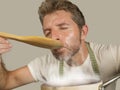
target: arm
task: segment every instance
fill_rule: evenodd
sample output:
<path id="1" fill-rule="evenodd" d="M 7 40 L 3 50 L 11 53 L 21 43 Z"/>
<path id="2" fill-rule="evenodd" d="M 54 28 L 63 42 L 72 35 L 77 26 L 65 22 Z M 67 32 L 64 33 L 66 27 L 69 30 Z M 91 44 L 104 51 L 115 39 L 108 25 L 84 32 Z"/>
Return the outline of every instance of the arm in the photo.
<path id="1" fill-rule="evenodd" d="M 0 90 L 6 89 L 4 90 L 6 90 L 21 86 L 29 83 L 34 82 L 34 80 L 30 72 L 29 71 L 28 67 L 26 66 L 23 67 L 19 69 L 13 71 L 9 71 L 5 70 L 5 68 L 1 66 L 0 67 L 0 72 L 1 70 L 0 75 Z"/>
<path id="2" fill-rule="evenodd" d="M 6 82 L 3 89 L 8 89 L 6 90 L 18 87 L 29 83 L 34 82 L 34 80 L 29 71 L 26 65 L 25 67 L 23 67 L 14 71 L 8 72 Z"/>
<path id="3" fill-rule="evenodd" d="M 13 71 L 10 71 L 6 70 L 6 69 L 3 62 L 2 63 L 2 58 L 0 55 L 0 90 L 6 90 L 14 88 L 20 86 L 33 82 L 34 82 L 34 80 L 30 72 L 29 71 L 28 67 L 26 66 L 23 67 Z M 4 39 L 2 38 L 0 38 L 0 54 L 2 54 L 9 51 L 10 47 L 9 43 Z"/>

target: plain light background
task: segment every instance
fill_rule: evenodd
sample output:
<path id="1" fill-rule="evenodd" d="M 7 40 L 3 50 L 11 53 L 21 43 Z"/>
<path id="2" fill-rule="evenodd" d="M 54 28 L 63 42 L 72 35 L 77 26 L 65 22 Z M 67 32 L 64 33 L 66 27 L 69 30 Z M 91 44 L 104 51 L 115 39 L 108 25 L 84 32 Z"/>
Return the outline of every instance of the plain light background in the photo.
<path id="1" fill-rule="evenodd" d="M 115 44 L 120 44 L 119 36 L 120 30 L 120 9 L 119 11 L 120 5 L 119 6 L 120 1 L 118 0 L 70 0 L 74 3 L 79 6 L 79 7 L 85 16 L 87 25 L 88 25 L 89 29 L 87 40 L 90 41 L 101 43 L 110 44 L 110 43 Z M 5 32 L 20 35 L 38 35 L 43 36 L 42 29 L 39 19 L 38 14 L 38 8 L 43 0 L 0 0 L 0 32 Z M 10 52 L 7 53 L 3 55 L 3 58 L 5 63 L 8 70 L 13 70 L 21 67 L 29 63 L 30 61 L 39 56 L 41 56 L 49 52 L 49 50 L 41 48 L 36 47 L 19 42 L 11 40 L 9 40 L 11 43 L 13 47 Z M 40 90 L 40 83 L 34 83 L 27 85 L 14 89 L 15 90 Z M 118 86 L 117 90 L 119 90 L 120 86 L 118 83 L 117 88 Z M 118 82 L 119 83 L 120 83 L 119 79 Z"/>

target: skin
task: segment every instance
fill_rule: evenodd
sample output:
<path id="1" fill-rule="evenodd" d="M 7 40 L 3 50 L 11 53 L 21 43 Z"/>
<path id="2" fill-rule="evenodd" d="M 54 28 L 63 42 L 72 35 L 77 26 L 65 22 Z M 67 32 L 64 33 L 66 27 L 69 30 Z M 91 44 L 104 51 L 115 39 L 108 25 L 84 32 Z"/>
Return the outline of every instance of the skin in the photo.
<path id="1" fill-rule="evenodd" d="M 59 49 L 52 50 L 54 56 L 60 60 L 66 60 L 66 62 L 72 62 L 70 63 L 71 65 L 73 61 L 74 64 L 78 65 L 82 64 L 87 56 L 88 52 L 87 53 L 87 49 L 85 45 L 85 40 L 88 30 L 87 25 L 84 25 L 81 30 L 81 36 L 80 34 L 80 30 L 76 23 L 72 20 L 72 16 L 71 13 L 67 12 L 63 10 L 58 10 L 60 11 L 57 11 L 53 13 L 49 14 L 44 17 L 43 23 L 43 27 L 44 33 L 46 36 L 47 37 L 57 40 L 63 43 L 64 47 L 63 47 Z"/>
<path id="2" fill-rule="evenodd" d="M 63 43 L 64 46 L 62 48 L 58 49 L 56 49 L 52 50 L 53 55 L 57 58 L 61 60 L 66 60 L 66 62 L 70 65 L 81 65 L 84 61 L 86 58 L 88 54 L 87 49 L 85 43 L 85 39 L 87 35 L 88 30 L 87 25 L 84 25 L 81 29 L 82 31 L 80 36 L 80 31 L 76 23 L 72 20 L 71 15 L 70 13 L 63 10 L 60 10 L 53 13 L 46 15 L 43 19 L 43 31 L 46 37 L 48 37 L 59 41 Z M 0 90 L 6 90 L 10 89 L 27 84 L 35 81 L 32 76 L 27 66 L 25 66 L 23 67 L 13 71 L 7 71 L 6 74 L 1 77 L 3 80 L 0 81 Z M 11 47 L 12 47 L 10 43 L 5 39 L 0 37 L 0 54 L 2 54 L 6 52 L 10 51 Z M 0 63 L 0 70 L 2 70 L 1 65 Z M 1 64 L 1 60 L 0 62 Z"/>
<path id="3" fill-rule="evenodd" d="M 21 86 L 35 81 L 32 76 L 30 72 L 29 71 L 28 67 L 26 66 L 25 66 L 13 71 L 8 71 L 4 70 L 4 68 L 2 66 L 2 61 L 0 56 L 0 90 L 8 90 Z M 6 53 L 6 52 L 10 51 L 10 50 L 12 47 L 12 45 L 5 39 L 1 37 L 0 38 L 0 54 Z"/>

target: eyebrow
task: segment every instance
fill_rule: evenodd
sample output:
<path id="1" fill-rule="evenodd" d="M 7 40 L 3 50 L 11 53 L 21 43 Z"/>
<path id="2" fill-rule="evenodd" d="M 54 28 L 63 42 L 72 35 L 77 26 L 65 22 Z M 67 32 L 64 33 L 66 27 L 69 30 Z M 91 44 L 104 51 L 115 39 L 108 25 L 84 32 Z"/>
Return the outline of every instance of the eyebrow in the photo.
<path id="1" fill-rule="evenodd" d="M 69 24 L 65 23 L 61 23 L 56 25 L 57 26 L 61 26 L 65 25 L 69 26 Z"/>
<path id="2" fill-rule="evenodd" d="M 56 26 L 60 26 L 60 27 L 64 25 L 70 26 L 68 25 L 70 24 L 64 23 L 59 23 L 61 24 L 56 24 Z M 50 30 L 50 28 L 43 28 L 44 31 Z"/>

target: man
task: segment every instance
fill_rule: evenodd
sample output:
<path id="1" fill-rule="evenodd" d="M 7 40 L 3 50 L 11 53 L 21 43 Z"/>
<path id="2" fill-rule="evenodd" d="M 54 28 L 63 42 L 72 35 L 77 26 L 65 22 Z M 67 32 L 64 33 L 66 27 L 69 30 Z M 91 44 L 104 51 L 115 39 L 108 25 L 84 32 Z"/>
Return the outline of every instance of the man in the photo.
<path id="1" fill-rule="evenodd" d="M 47 1 L 43 2 L 39 9 L 39 14 L 45 36 L 52 39 L 57 40 L 63 43 L 63 47 L 58 49 L 55 49 L 51 50 L 53 54 L 53 56 L 51 55 L 47 55 L 40 58 L 37 58 L 29 63 L 29 64 L 16 70 L 12 71 L 7 71 L 4 66 L 1 59 L 0 64 L 0 90 L 6 90 L 14 88 L 30 83 L 34 82 L 39 81 L 43 84 L 59 86 L 81 85 L 86 84 L 96 83 L 102 80 L 104 82 L 112 78 L 113 76 L 117 75 L 120 71 L 120 57 L 119 53 L 120 49 L 118 46 L 110 46 L 112 45 L 107 46 L 99 44 L 91 43 L 86 43 L 85 39 L 87 35 L 88 29 L 87 25 L 86 25 L 84 17 L 82 13 L 78 8 L 78 7 L 67 0 L 45 0 Z M 0 53 L 2 54 L 9 51 L 11 47 L 10 43 L 4 38 L 0 38 Z M 91 55 L 89 51 L 89 45 L 93 52 L 96 60 L 93 62 L 98 62 L 93 65 L 91 59 Z M 115 90 L 115 83 L 111 83 L 113 84 L 107 86 L 105 90 Z"/>

